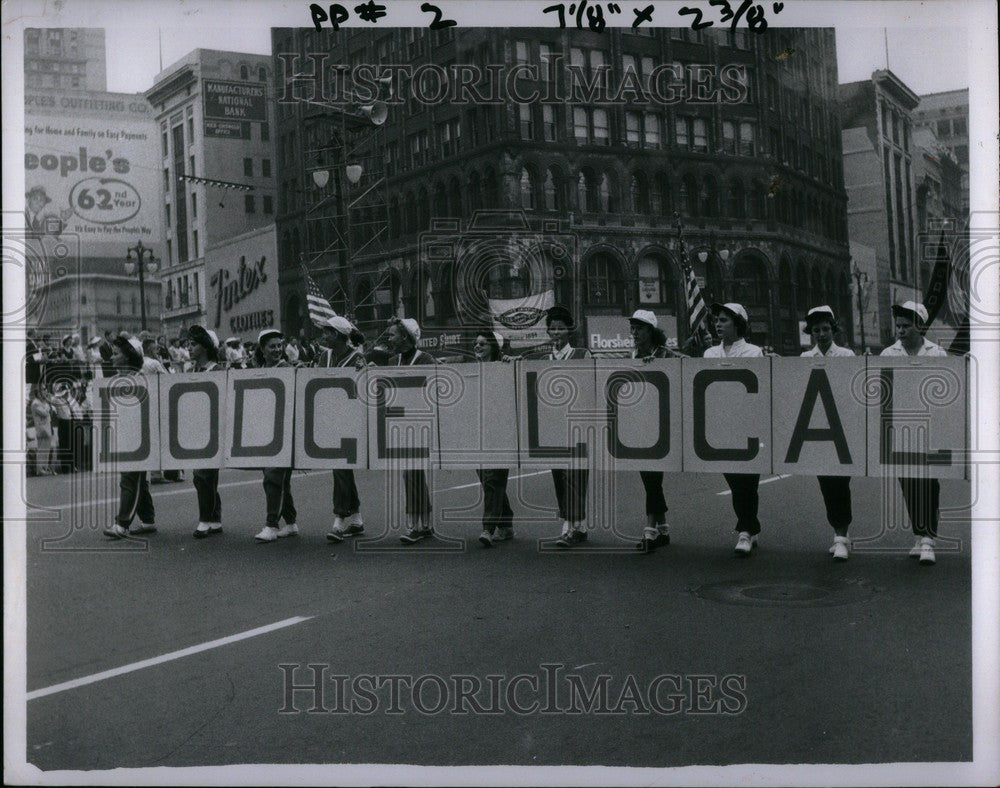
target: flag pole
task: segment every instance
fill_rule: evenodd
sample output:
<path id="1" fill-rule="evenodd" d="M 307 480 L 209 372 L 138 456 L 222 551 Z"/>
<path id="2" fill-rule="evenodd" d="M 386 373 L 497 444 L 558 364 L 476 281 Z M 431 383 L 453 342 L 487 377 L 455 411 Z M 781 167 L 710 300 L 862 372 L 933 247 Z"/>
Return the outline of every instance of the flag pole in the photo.
<path id="1" fill-rule="evenodd" d="M 686 278 L 692 271 L 692 267 L 688 257 L 683 232 L 683 221 L 679 212 L 674 211 L 674 216 L 676 227 L 682 267 Z M 708 321 L 703 318 L 699 322 L 698 326 L 694 327 L 696 341 L 699 349 L 704 350 L 707 346 L 704 341 L 706 333 L 710 341 L 710 345 L 713 336 L 711 329 L 707 327 Z M 687 288 L 687 282 L 685 282 L 685 293 Z"/>

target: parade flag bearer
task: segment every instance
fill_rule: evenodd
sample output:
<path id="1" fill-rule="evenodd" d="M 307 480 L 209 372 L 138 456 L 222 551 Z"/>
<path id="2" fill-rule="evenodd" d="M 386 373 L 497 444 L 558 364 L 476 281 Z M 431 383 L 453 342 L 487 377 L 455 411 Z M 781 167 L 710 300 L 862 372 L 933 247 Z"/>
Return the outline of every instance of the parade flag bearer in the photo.
<path id="1" fill-rule="evenodd" d="M 828 521 L 835 533 L 834 542 L 830 550 L 835 560 L 846 561 L 849 556 L 850 544 L 847 534 L 848 528 L 852 521 L 852 505 L 850 485 L 850 476 L 817 476 L 818 481 L 825 506 Z M 802 352 L 801 357 L 853 357 L 854 353 L 850 349 L 836 345 L 833 337 L 840 329 L 831 307 L 824 305 L 811 308 L 806 315 L 807 330 L 814 340 L 814 346 L 809 350 Z"/>
<path id="2" fill-rule="evenodd" d="M 222 534 L 221 507 L 221 498 L 218 491 L 219 475 L 219 468 L 194 469 L 192 475 L 198 501 L 199 521 L 193 534 L 196 539 Z M 188 350 L 193 372 L 219 373 L 225 370 L 225 364 L 221 362 L 219 342 L 216 334 L 211 330 L 196 325 L 188 329 Z"/>
<path id="3" fill-rule="evenodd" d="M 703 358 L 725 358 L 764 357 L 761 348 L 746 341 L 749 331 L 748 316 L 743 306 L 737 303 L 713 303 L 711 309 L 720 343 L 705 350 Z M 739 557 L 748 557 L 757 543 L 757 536 L 761 530 L 758 518 L 759 499 L 758 494 L 759 474 L 730 474 L 723 474 L 731 491 L 732 506 L 737 517 L 738 540 L 734 550 Z"/>
<path id="4" fill-rule="evenodd" d="M 254 538 L 260 543 L 274 542 L 278 539 L 298 535 L 299 531 L 296 521 L 297 515 L 291 491 L 292 468 L 264 468 L 263 473 L 263 484 L 266 501 L 266 525 Z M 259 368 L 293 367 L 283 356 L 283 334 L 276 329 L 270 328 L 260 331 L 255 358 L 255 366 Z M 279 519 L 284 519 L 284 525 L 279 527 Z"/>

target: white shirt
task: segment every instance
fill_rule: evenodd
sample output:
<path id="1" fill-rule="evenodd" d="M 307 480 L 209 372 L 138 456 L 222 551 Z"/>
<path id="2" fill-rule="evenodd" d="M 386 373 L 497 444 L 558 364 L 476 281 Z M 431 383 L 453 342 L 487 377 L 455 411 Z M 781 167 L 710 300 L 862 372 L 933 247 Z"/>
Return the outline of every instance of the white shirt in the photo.
<path id="1" fill-rule="evenodd" d="M 140 372 L 146 374 L 166 374 L 167 372 L 159 360 L 149 357 L 144 357 L 142 367 Z"/>
<path id="2" fill-rule="evenodd" d="M 289 362 L 293 363 L 293 364 L 299 361 L 300 353 L 298 349 L 290 343 L 285 346 L 285 355 Z"/>
<path id="3" fill-rule="evenodd" d="M 551 356 L 552 360 L 567 360 L 572 356 L 574 349 L 571 344 L 567 343 L 558 351 L 554 349 L 551 352 Z"/>
<path id="4" fill-rule="evenodd" d="M 704 358 L 723 358 L 746 357 L 763 357 L 763 352 L 760 347 L 746 342 L 744 338 L 740 338 L 735 341 L 727 348 L 721 343 L 706 349 L 703 355 Z"/>
<path id="5" fill-rule="evenodd" d="M 920 356 L 931 356 L 940 357 L 949 355 L 941 347 L 931 342 L 924 338 L 923 344 L 915 355 Z M 909 355 L 900 340 L 894 344 L 886 348 L 881 352 L 880 356 L 905 356 Z"/>
<path id="6" fill-rule="evenodd" d="M 848 348 L 845 348 L 832 343 L 829 349 L 825 354 L 820 350 L 818 345 L 815 345 L 810 349 L 801 353 L 801 357 L 855 357 L 854 352 Z"/>

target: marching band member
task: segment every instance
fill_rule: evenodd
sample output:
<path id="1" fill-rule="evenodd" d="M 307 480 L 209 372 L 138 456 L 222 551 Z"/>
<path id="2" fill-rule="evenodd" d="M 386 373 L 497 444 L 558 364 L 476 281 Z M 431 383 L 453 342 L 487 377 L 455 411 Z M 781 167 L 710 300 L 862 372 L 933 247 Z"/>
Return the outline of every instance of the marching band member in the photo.
<path id="1" fill-rule="evenodd" d="M 198 501 L 199 522 L 192 536 L 199 539 L 222 533 L 221 512 L 221 498 L 218 492 L 219 468 L 194 469 L 192 475 Z M 188 352 L 193 372 L 219 372 L 225 370 L 225 365 L 220 360 L 220 351 L 217 335 L 211 330 L 195 325 L 188 329 Z"/>
<path id="2" fill-rule="evenodd" d="M 480 543 L 485 547 L 491 547 L 494 543 L 514 539 L 513 513 L 506 490 L 509 472 L 508 468 L 480 468 L 476 471 L 483 490 L 483 531 L 479 537 Z M 473 348 L 477 363 L 487 363 L 501 361 L 504 337 L 498 332 L 484 330 L 477 334 Z"/>
<path id="3" fill-rule="evenodd" d="M 647 553 L 670 543 L 669 527 L 666 522 L 667 506 L 662 487 L 664 475 L 662 471 L 640 471 L 640 476 L 645 490 L 646 504 L 646 525 L 637 548 Z M 665 334 L 658 326 L 658 320 L 653 312 L 641 309 L 635 311 L 629 321 L 629 328 L 635 344 L 632 354 L 632 359 L 640 359 L 645 363 L 657 358 L 683 357 L 667 348 Z"/>
<path id="4" fill-rule="evenodd" d="M 555 543 L 558 547 L 568 548 L 587 541 L 586 500 L 589 475 L 588 469 L 570 469 L 554 468 L 551 472 L 556 495 L 559 517 L 563 521 L 561 534 Z M 552 345 L 550 350 L 540 357 L 545 360 L 558 361 L 589 359 L 591 355 L 586 348 L 574 348 L 569 342 L 576 325 L 570 312 L 565 306 L 557 305 L 548 310 L 546 316 L 546 328 Z"/>
<path id="5" fill-rule="evenodd" d="M 850 544 L 847 534 L 852 518 L 852 507 L 850 485 L 850 476 L 817 476 L 826 511 L 827 519 L 835 533 L 834 542 L 830 551 L 836 561 L 846 561 L 849 556 Z M 854 353 L 849 349 L 836 345 L 833 340 L 836 332 L 840 330 L 832 309 L 827 305 L 815 307 L 809 310 L 806 316 L 806 326 L 815 343 L 811 349 L 801 353 L 801 357 L 853 357 Z"/>
<path id="6" fill-rule="evenodd" d="M 712 303 L 711 310 L 715 321 L 716 333 L 720 338 L 720 343 L 705 350 L 703 358 L 723 358 L 764 357 L 761 348 L 746 341 L 749 330 L 748 316 L 743 306 L 736 303 Z M 759 474 L 729 474 L 723 474 L 732 493 L 732 506 L 737 517 L 738 540 L 734 549 L 737 556 L 748 557 L 756 545 L 760 527 L 758 516 L 759 499 L 758 494 Z"/>
<path id="7" fill-rule="evenodd" d="M 104 535 L 112 539 L 119 539 L 134 535 L 155 533 L 155 511 L 145 471 L 120 472 L 120 495 L 118 512 L 115 523 L 103 531 Z M 125 374 L 151 374 L 146 372 L 142 344 L 134 337 L 129 336 L 123 332 L 113 343 L 114 350 L 113 361 L 115 368 Z M 133 529 L 131 525 L 137 514 L 141 524 Z"/>
<path id="8" fill-rule="evenodd" d="M 403 470 L 407 517 L 409 530 L 399 538 L 403 544 L 414 544 L 425 538 L 433 536 L 434 532 L 431 522 L 432 505 L 425 470 Z M 389 348 L 396 354 L 388 360 L 388 366 L 408 366 L 437 363 L 434 357 L 418 349 L 417 344 L 421 335 L 420 327 L 415 320 L 408 318 L 393 318 L 390 322 L 387 337 Z"/>
<path id="9" fill-rule="evenodd" d="M 263 484 L 266 501 L 266 523 L 262 530 L 254 537 L 259 544 L 273 542 L 278 539 L 298 535 L 297 516 L 291 490 L 292 468 L 264 468 L 263 473 Z M 262 368 L 292 367 L 283 356 L 283 334 L 276 329 L 270 328 L 261 331 L 258 337 L 258 344 L 255 356 L 255 367 Z M 279 518 L 284 518 L 285 524 L 279 528 Z"/>
<path id="10" fill-rule="evenodd" d="M 936 537 L 939 511 L 940 483 L 937 479 L 898 477 L 899 482 L 915 536 L 915 543 L 909 554 L 923 565 L 935 564 L 934 541 Z M 891 307 L 896 330 L 897 342 L 882 351 L 881 356 L 920 356 L 941 357 L 948 356 L 944 350 L 924 337 L 928 315 L 926 308 L 922 303 L 908 301 L 901 305 L 895 305 Z"/>
<path id="11" fill-rule="evenodd" d="M 334 316 L 328 320 L 323 328 L 323 344 L 328 348 L 317 358 L 316 367 L 338 368 L 352 367 L 359 371 L 367 365 L 362 350 L 364 336 L 346 317 Z M 329 541 L 339 543 L 346 537 L 364 534 L 364 525 L 360 510 L 360 502 L 353 469 L 336 469 L 332 471 L 333 477 L 333 505 L 334 519 L 331 529 L 326 536 Z"/>

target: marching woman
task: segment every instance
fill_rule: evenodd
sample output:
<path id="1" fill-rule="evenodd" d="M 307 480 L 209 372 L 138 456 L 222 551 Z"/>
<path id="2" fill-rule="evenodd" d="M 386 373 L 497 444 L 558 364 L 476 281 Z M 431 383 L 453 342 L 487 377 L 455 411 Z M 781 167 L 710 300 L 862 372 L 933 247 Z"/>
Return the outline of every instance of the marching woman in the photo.
<path id="1" fill-rule="evenodd" d="M 218 492 L 219 468 L 193 469 L 192 477 L 198 500 L 199 521 L 192 536 L 199 539 L 222 533 L 221 512 L 221 498 Z M 193 372 L 220 372 L 225 370 L 225 365 L 220 358 L 220 350 L 217 336 L 212 330 L 196 325 L 188 329 L 188 352 Z"/>
<path id="2" fill-rule="evenodd" d="M 589 475 L 587 468 L 554 468 L 551 472 L 556 495 L 559 516 L 562 521 L 562 531 L 555 543 L 558 547 L 568 548 L 587 541 L 586 500 Z M 548 310 L 546 316 L 546 329 L 552 345 L 549 351 L 539 357 L 545 361 L 562 361 L 588 359 L 592 356 L 586 348 L 574 348 L 569 341 L 576 326 L 571 313 L 565 306 L 557 305 Z"/>
<path id="3" fill-rule="evenodd" d="M 118 513 L 114 524 L 103 531 L 104 535 L 112 539 L 126 538 L 131 535 L 155 533 L 155 512 L 147 478 L 146 471 L 120 472 L 120 493 Z M 127 375 L 150 374 L 144 368 L 144 357 L 141 343 L 134 337 L 123 333 L 113 341 L 113 363 L 116 369 Z M 131 525 L 137 514 L 141 524 L 132 529 Z"/>
<path id="4" fill-rule="evenodd" d="M 254 537 L 260 543 L 274 542 L 278 539 L 298 535 L 297 516 L 291 490 L 292 468 L 264 468 L 263 473 L 263 484 L 266 501 L 266 523 L 262 530 Z M 260 332 L 254 359 L 255 367 L 264 368 L 289 367 L 293 366 L 283 357 L 283 333 L 270 327 Z M 284 519 L 284 525 L 279 527 L 279 519 Z"/>
<path id="5" fill-rule="evenodd" d="M 933 565 L 936 559 L 934 550 L 939 511 L 940 484 L 938 479 L 899 477 L 899 482 L 915 536 L 915 543 L 909 554 L 913 558 L 918 558 L 921 565 Z M 897 342 L 882 351 L 881 356 L 920 356 L 943 357 L 948 355 L 941 347 L 927 340 L 924 336 L 928 315 L 926 308 L 922 303 L 908 301 L 901 305 L 895 305 L 891 308 L 896 330 Z"/>
<path id="6" fill-rule="evenodd" d="M 764 357 L 761 348 L 746 341 L 749 330 L 747 313 L 742 305 L 735 303 L 720 304 L 714 302 L 711 307 L 717 334 L 721 341 L 704 352 L 703 358 L 721 358 Z M 729 473 L 723 475 L 731 489 L 732 506 L 737 517 L 738 540 L 734 550 L 739 557 L 748 557 L 756 545 L 760 527 L 758 516 L 759 499 L 758 494 L 759 474 L 739 474 Z"/>
<path id="7" fill-rule="evenodd" d="M 491 547 L 493 543 L 513 539 L 513 513 L 506 490 L 509 472 L 508 468 L 478 468 L 477 472 L 483 491 L 483 531 L 479 537 L 480 543 L 485 547 Z M 480 363 L 498 362 L 502 359 L 503 336 L 498 332 L 484 330 L 477 334 L 473 348 L 476 360 Z"/>
<path id="8" fill-rule="evenodd" d="M 427 482 L 427 474 L 421 469 L 403 471 L 408 531 L 399 538 L 403 544 L 414 544 L 425 538 L 432 537 L 434 532 L 431 522 L 432 505 Z M 434 357 L 418 349 L 417 344 L 421 335 L 420 327 L 415 320 L 408 318 L 393 318 L 390 322 L 387 337 L 389 348 L 396 354 L 388 359 L 388 366 L 410 366 L 437 363 Z"/>
<path id="9" fill-rule="evenodd" d="M 323 329 L 323 343 L 327 349 L 317 358 L 316 367 L 334 368 L 354 367 L 357 371 L 367 366 L 362 350 L 364 336 L 346 317 L 334 316 L 327 321 Z M 353 469 L 334 469 L 333 473 L 333 505 L 334 519 L 331 529 L 327 534 L 327 539 L 338 544 L 346 537 L 364 534 L 364 524 L 360 512 L 360 503 Z"/>
<path id="10" fill-rule="evenodd" d="M 817 476 L 826 511 L 827 519 L 835 534 L 834 541 L 830 551 L 836 561 L 846 561 L 849 556 L 850 544 L 847 534 L 849 525 L 852 521 L 852 506 L 849 476 Z M 806 314 L 806 328 L 816 344 L 809 350 L 802 352 L 801 357 L 854 357 L 853 351 L 835 344 L 834 335 L 840 328 L 832 310 L 828 305 L 814 307 Z"/>
<path id="11" fill-rule="evenodd" d="M 669 527 L 666 522 L 667 506 L 662 487 L 664 475 L 662 471 L 640 471 L 640 476 L 645 490 L 646 508 L 646 522 L 641 539 L 636 548 L 648 553 L 661 546 L 670 544 Z M 645 364 L 657 358 L 678 358 L 683 356 L 666 347 L 666 337 L 663 331 L 658 328 L 658 320 L 653 312 L 646 310 L 636 310 L 629 320 L 629 327 L 635 346 L 632 355 L 632 359 L 641 359 Z"/>

